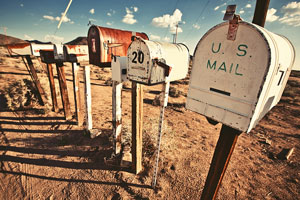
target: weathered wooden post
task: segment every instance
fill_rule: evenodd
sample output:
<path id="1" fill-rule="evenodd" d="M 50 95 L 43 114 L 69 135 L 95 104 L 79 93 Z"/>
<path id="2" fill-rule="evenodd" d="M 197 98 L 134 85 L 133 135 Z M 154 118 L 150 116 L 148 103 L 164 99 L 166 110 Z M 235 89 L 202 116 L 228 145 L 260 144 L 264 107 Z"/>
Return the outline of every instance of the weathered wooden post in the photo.
<path id="1" fill-rule="evenodd" d="M 86 115 L 85 119 L 86 125 L 86 130 L 88 131 L 92 130 L 93 126 L 92 121 L 92 108 L 91 95 L 91 91 L 90 74 L 90 66 L 86 65 L 88 66 L 84 66 L 84 74 L 85 92 L 85 99 Z"/>
<path id="2" fill-rule="evenodd" d="M 82 126 L 84 121 L 84 116 L 82 110 L 82 105 L 80 95 L 80 81 L 79 74 L 78 70 L 80 65 L 84 66 L 87 65 L 89 60 L 88 55 L 88 46 L 86 45 L 64 45 L 63 47 L 63 51 L 64 61 L 72 63 L 73 77 L 74 100 L 75 102 L 75 112 L 78 126 Z"/>
<path id="3" fill-rule="evenodd" d="M 138 174 L 142 169 L 142 141 L 143 121 L 143 85 L 140 84 L 135 82 L 132 82 L 132 92 L 131 90 L 132 98 L 132 150 L 132 167 L 135 174 Z"/>
<path id="4" fill-rule="evenodd" d="M 294 60 L 294 51 L 291 43 L 285 38 L 272 33 L 256 25 L 241 21 L 240 17 L 234 14 L 236 6 L 232 5 L 227 7 L 224 20 L 229 20 L 229 23 L 225 22 L 215 26 L 206 33 L 198 43 L 194 53 L 194 59 L 186 106 L 188 109 L 204 115 L 209 119 L 209 122 L 215 121 L 223 124 L 202 194 L 201 199 L 215 199 L 223 178 L 239 135 L 241 132 L 249 132 L 270 109 L 277 104 L 281 96 L 291 70 Z M 280 63 L 279 67 L 276 63 Z"/>
<path id="5" fill-rule="evenodd" d="M 49 82 L 51 95 L 52 101 L 53 110 L 54 112 L 58 112 L 59 110 L 56 94 L 55 81 L 54 83 L 53 69 L 52 64 L 48 63 L 50 64 L 45 64 L 47 65 L 47 69 Z"/>
<path id="6" fill-rule="evenodd" d="M 19 43 L 21 44 L 13 44 L 7 45 L 7 47 L 8 51 L 11 56 L 21 56 L 26 67 L 37 89 L 38 93 L 38 97 L 41 104 L 44 105 L 46 101 L 45 94 L 45 93 L 41 85 L 35 69 L 32 61 L 31 56 L 35 56 L 39 59 L 40 56 L 39 51 L 43 49 L 53 49 L 53 45 L 41 44 Z M 24 59 L 24 58 L 24 56 L 27 62 L 27 64 Z"/>
<path id="7" fill-rule="evenodd" d="M 75 61 L 74 63 L 72 63 L 73 81 L 74 98 L 75 104 L 75 112 L 77 120 L 78 126 L 82 126 L 83 124 L 83 118 L 82 107 L 80 95 L 80 86 L 79 71 L 79 67 Z"/>
<path id="8" fill-rule="evenodd" d="M 137 130 L 142 128 L 142 121 L 137 121 L 140 116 L 141 112 L 142 99 L 139 98 L 142 96 L 141 89 L 139 89 L 139 84 L 150 85 L 161 83 L 163 84 L 163 98 L 161 103 L 161 107 L 157 143 L 157 152 L 156 161 L 152 183 L 152 187 L 155 187 L 159 158 L 160 145 L 163 126 L 163 120 L 165 107 L 167 106 L 170 81 L 174 81 L 185 78 L 188 72 L 189 60 L 189 55 L 188 48 L 182 44 L 173 44 L 162 42 L 156 42 L 150 41 L 137 37 L 133 37 L 133 41 L 129 47 L 127 52 L 128 62 L 127 75 L 128 79 L 132 81 L 132 119 L 133 141 L 132 145 L 133 168 L 135 173 L 139 173 L 142 168 L 142 160 L 141 156 L 142 152 L 142 130 Z M 136 93 L 140 93 L 139 97 Z"/>

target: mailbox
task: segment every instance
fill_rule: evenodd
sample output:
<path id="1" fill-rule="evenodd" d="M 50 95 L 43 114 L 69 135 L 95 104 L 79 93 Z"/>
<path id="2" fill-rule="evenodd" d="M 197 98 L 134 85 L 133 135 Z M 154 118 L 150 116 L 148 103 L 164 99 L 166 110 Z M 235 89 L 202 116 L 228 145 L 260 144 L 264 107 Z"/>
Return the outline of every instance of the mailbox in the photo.
<path id="1" fill-rule="evenodd" d="M 148 85 L 152 85 L 160 83 L 165 82 L 168 75 L 169 81 L 173 81 L 185 78 L 188 72 L 189 62 L 189 52 L 187 47 L 183 44 L 173 44 L 165 42 L 157 42 L 145 40 L 141 38 L 136 38 L 130 45 L 128 49 L 127 56 L 128 60 L 127 71 L 127 77 L 129 80 L 137 82 Z"/>
<path id="2" fill-rule="evenodd" d="M 54 58 L 54 51 L 52 50 L 41 50 L 40 53 L 41 59 L 43 63 L 50 64 L 56 63 L 55 59 Z"/>
<path id="3" fill-rule="evenodd" d="M 257 25 L 245 22 L 238 22 L 234 28 L 230 27 L 230 23 L 224 22 L 210 29 L 200 40 L 197 45 L 195 50 L 186 107 L 191 110 L 236 129 L 245 132 L 249 132 L 268 111 L 278 103 L 286 84 L 294 62 L 295 54 L 293 46 L 284 36 L 276 35 Z"/>
<path id="4" fill-rule="evenodd" d="M 111 66 L 111 55 L 122 56 L 127 56 L 127 50 L 131 42 L 132 35 L 140 36 L 145 39 L 148 39 L 148 37 L 145 33 L 141 33 L 109 28 L 92 25 L 89 29 L 88 34 L 88 39 L 87 37 L 88 43 L 89 63 L 102 67 L 107 67 Z"/>
<path id="5" fill-rule="evenodd" d="M 53 44 L 39 44 L 31 43 L 33 44 L 27 43 L 20 43 L 18 44 L 13 44 L 7 45 L 8 50 L 11 56 L 20 56 L 33 55 L 37 57 L 41 56 L 40 55 L 40 50 L 53 50 Z"/>
<path id="6" fill-rule="evenodd" d="M 54 47 L 54 58 L 56 62 L 64 62 L 65 60 L 64 52 L 63 49 L 63 45 L 61 44 L 55 44 Z"/>
<path id="7" fill-rule="evenodd" d="M 89 61 L 88 52 L 88 45 L 64 45 L 63 49 L 65 60 L 65 61 L 74 63 L 74 62 L 78 63 L 87 62 Z"/>
<path id="8" fill-rule="evenodd" d="M 112 79 L 113 81 L 117 81 L 121 83 L 127 81 L 127 57 L 124 57 L 114 56 L 111 63 L 112 71 Z"/>
<path id="9" fill-rule="evenodd" d="M 38 44 L 32 43 L 31 46 L 31 54 L 37 57 L 40 57 L 40 50 L 53 50 L 54 46 L 53 48 L 53 44 Z"/>

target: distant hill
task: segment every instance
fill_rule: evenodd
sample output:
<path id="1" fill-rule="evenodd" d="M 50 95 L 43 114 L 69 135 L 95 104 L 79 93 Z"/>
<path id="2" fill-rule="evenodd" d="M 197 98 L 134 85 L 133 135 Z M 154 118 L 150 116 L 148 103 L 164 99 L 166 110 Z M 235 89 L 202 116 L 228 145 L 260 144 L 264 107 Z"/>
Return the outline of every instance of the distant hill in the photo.
<path id="1" fill-rule="evenodd" d="M 17 43 L 28 43 L 27 41 L 17 38 L 10 36 L 6 36 L 2 34 L 0 34 L 0 45 L 14 44 Z"/>
<path id="2" fill-rule="evenodd" d="M 69 42 L 68 42 L 64 44 L 71 45 L 87 45 L 87 37 L 77 37 L 77 38 Z"/>
<path id="3" fill-rule="evenodd" d="M 24 40 L 31 43 L 40 44 L 53 44 L 50 42 L 42 42 L 38 40 Z"/>

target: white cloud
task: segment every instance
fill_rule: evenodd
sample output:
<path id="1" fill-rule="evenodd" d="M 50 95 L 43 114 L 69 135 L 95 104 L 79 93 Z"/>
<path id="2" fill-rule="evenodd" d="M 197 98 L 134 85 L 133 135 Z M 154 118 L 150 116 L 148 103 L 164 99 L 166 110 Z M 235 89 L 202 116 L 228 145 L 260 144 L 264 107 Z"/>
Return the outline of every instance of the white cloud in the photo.
<path id="1" fill-rule="evenodd" d="M 250 4 L 248 4 L 244 7 L 247 8 L 251 8 L 253 6 Z"/>
<path id="2" fill-rule="evenodd" d="M 225 14 L 226 12 L 226 10 L 222 10 L 221 12 Z"/>
<path id="3" fill-rule="evenodd" d="M 243 10 L 240 10 L 239 13 L 242 14 L 246 11 Z"/>
<path id="4" fill-rule="evenodd" d="M 280 23 L 286 24 L 288 25 L 297 27 L 300 26 L 300 2 L 291 2 L 281 8 L 281 12 L 285 14 L 284 15 L 283 17 L 279 19 Z"/>
<path id="5" fill-rule="evenodd" d="M 290 15 L 288 16 L 294 17 L 292 16 L 300 15 L 300 2 L 291 2 L 286 5 L 282 7 L 281 12 L 284 13 L 285 16 Z"/>
<path id="6" fill-rule="evenodd" d="M 24 4 L 20 4 L 21 7 L 24 7 Z"/>
<path id="7" fill-rule="evenodd" d="M 166 38 L 165 36 L 162 40 L 166 42 L 169 42 L 171 39 L 170 38 L 166 36 Z"/>
<path id="8" fill-rule="evenodd" d="M 219 8 L 224 6 L 228 3 L 224 3 L 220 5 L 215 7 L 214 9 L 215 11 L 219 9 Z"/>
<path id="9" fill-rule="evenodd" d="M 159 41 L 161 39 L 160 36 L 154 35 L 151 34 L 150 36 L 150 40 L 154 40 Z"/>
<path id="10" fill-rule="evenodd" d="M 95 9 L 93 8 L 91 9 L 90 9 L 89 13 L 94 14 L 95 13 Z"/>
<path id="11" fill-rule="evenodd" d="M 278 20 L 279 16 L 278 16 L 274 14 L 278 11 L 276 9 L 272 8 L 270 9 L 268 9 L 266 20 L 268 22 L 273 22 L 277 20 Z"/>
<path id="12" fill-rule="evenodd" d="M 106 25 L 111 26 L 113 24 L 111 22 L 107 22 Z"/>
<path id="13" fill-rule="evenodd" d="M 221 6 L 216 6 L 214 9 L 215 11 L 219 9 L 220 7 Z"/>
<path id="14" fill-rule="evenodd" d="M 57 17 L 50 16 L 48 15 L 44 15 L 43 18 L 46 19 L 47 19 L 51 21 L 55 21 L 56 19 L 56 21 L 60 21 L 61 17 L 57 16 Z M 65 17 L 64 17 L 62 22 L 66 22 L 64 23 L 69 22 L 70 24 L 74 24 L 74 21 L 70 21 L 72 20 L 68 18 L 66 14 Z"/>
<path id="15" fill-rule="evenodd" d="M 132 11 L 128 8 L 126 6 L 126 15 L 123 17 L 122 22 L 128 24 L 134 24 L 138 22 L 136 21 L 138 20 L 134 19 L 133 11 Z"/>
<path id="16" fill-rule="evenodd" d="M 43 18 L 53 21 L 55 20 L 53 16 L 44 15 Z"/>
<path id="17" fill-rule="evenodd" d="M 182 16 L 182 12 L 178 9 L 176 9 L 173 13 L 172 15 L 166 14 L 162 16 L 153 18 L 152 21 L 152 25 L 156 27 L 167 28 L 169 27 L 171 33 L 175 33 L 176 31 L 176 26 L 181 20 Z M 182 32 L 182 30 L 179 26 L 178 31 L 178 33 Z"/>
<path id="18" fill-rule="evenodd" d="M 116 11 L 112 9 L 110 9 L 110 11 L 106 14 L 109 16 L 113 16 L 111 15 L 115 14 Z"/>
<path id="19" fill-rule="evenodd" d="M 49 34 L 45 35 L 44 40 L 47 41 L 51 41 L 53 43 L 62 43 L 64 39 L 65 38 L 54 35 L 47 35 Z"/>
<path id="20" fill-rule="evenodd" d="M 98 21 L 97 20 L 93 18 L 89 18 L 89 21 L 94 22 Z"/>
<path id="21" fill-rule="evenodd" d="M 35 40 L 33 38 L 26 34 L 24 34 L 25 41 L 26 40 Z"/>
<path id="22" fill-rule="evenodd" d="M 198 30 L 200 29 L 200 25 L 196 24 L 191 25 L 194 26 L 192 27 Z"/>
<path id="23" fill-rule="evenodd" d="M 138 11 L 138 7 L 132 7 L 134 12 L 137 12 Z"/>

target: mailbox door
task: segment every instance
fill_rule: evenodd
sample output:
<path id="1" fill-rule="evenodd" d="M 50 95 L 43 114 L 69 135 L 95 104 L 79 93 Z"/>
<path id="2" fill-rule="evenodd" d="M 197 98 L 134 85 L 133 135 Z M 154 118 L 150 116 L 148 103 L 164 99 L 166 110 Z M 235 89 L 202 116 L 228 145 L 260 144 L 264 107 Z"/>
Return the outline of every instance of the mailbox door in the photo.
<path id="1" fill-rule="evenodd" d="M 40 50 L 40 54 L 42 62 L 49 64 L 55 63 L 54 55 L 54 51 L 52 50 Z"/>
<path id="2" fill-rule="evenodd" d="M 111 60 L 111 55 L 120 56 L 127 56 L 127 50 L 131 42 L 131 38 L 133 34 L 141 37 L 148 40 L 148 36 L 144 33 L 134 33 L 130 31 L 126 31 L 122 30 L 103 27 L 97 26 L 91 26 L 88 33 L 88 38 L 89 56 L 90 64 L 92 64 L 103 67 L 110 66 Z"/>

